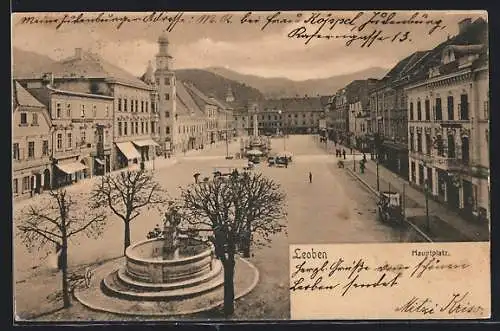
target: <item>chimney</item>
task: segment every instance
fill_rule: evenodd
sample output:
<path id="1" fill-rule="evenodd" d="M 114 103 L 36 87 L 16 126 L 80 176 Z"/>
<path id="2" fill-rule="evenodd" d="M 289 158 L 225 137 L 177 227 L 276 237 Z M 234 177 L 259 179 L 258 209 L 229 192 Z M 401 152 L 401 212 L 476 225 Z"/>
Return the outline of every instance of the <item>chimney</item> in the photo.
<path id="1" fill-rule="evenodd" d="M 472 19 L 470 18 L 466 18 L 458 22 L 459 30 L 459 34 L 460 34 L 466 31 L 466 30 L 472 23 Z"/>
<path id="2" fill-rule="evenodd" d="M 75 58 L 77 59 L 81 59 L 82 57 L 82 48 L 75 48 Z"/>

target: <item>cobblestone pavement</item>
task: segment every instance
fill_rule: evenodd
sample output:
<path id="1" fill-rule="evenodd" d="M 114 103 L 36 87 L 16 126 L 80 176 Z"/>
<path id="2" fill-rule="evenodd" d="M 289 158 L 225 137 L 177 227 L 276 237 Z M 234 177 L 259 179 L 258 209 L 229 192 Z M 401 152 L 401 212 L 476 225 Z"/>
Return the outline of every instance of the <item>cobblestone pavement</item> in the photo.
<path id="1" fill-rule="evenodd" d="M 294 154 L 294 160 L 288 168 L 269 167 L 264 163 L 259 164 L 255 171 L 259 171 L 281 183 L 287 193 L 288 217 L 288 236 L 281 234 L 275 237 L 270 247 L 256 250 L 250 261 L 260 270 L 261 278 L 256 288 L 237 305 L 236 315 L 242 318 L 287 318 L 289 309 L 288 286 L 288 243 L 324 243 L 393 242 L 402 240 L 401 232 L 375 220 L 375 202 L 372 195 L 342 169 L 337 168 L 335 155 L 327 154 L 314 136 L 290 136 L 286 142 L 286 149 Z M 17 307 L 19 311 L 36 311 L 45 299 L 46 295 L 60 288 L 59 276 L 50 273 L 41 260 L 43 253 L 36 254 L 28 253 L 16 238 L 14 251 Z M 198 155 L 211 156 L 204 159 L 196 158 L 194 153 L 185 156 L 178 156 L 176 162 L 167 167 L 156 167 L 155 174 L 157 180 L 175 197 L 179 192 L 178 187 L 191 183 L 195 172 L 210 173 L 213 168 L 229 161 L 225 159 L 225 143 L 214 148 L 210 152 L 202 151 Z M 80 238 L 79 243 L 71 243 L 69 249 L 69 265 L 74 266 L 93 263 L 122 255 L 123 249 L 123 222 L 111 216 L 102 238 L 95 240 Z M 155 211 L 141 214 L 131 225 L 131 242 L 144 240 L 148 231 L 161 222 L 161 215 Z M 272 145 L 276 151 L 281 151 L 282 138 L 272 140 Z M 85 319 L 86 315 L 92 312 L 72 312 L 75 319 Z M 74 190 L 89 190 L 91 185 L 71 189 Z M 313 182 L 309 183 L 308 173 L 313 173 Z M 232 145 L 233 150 L 239 149 L 239 142 Z M 37 269 L 31 269 L 41 264 Z"/>

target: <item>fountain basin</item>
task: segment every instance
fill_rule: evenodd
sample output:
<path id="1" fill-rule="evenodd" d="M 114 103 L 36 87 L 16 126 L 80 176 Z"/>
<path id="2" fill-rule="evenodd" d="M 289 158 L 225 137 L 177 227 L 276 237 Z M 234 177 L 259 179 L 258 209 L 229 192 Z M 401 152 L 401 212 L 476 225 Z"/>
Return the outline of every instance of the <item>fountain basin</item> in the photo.
<path id="1" fill-rule="evenodd" d="M 223 284 L 223 270 L 221 262 L 215 258 L 213 246 L 198 240 L 187 238 L 179 238 L 179 250 L 177 255 L 163 255 L 164 238 L 157 238 L 139 242 L 128 247 L 125 256 L 125 266 L 108 275 L 103 280 L 103 288 L 107 293 L 124 297 L 147 300 L 155 300 L 167 298 L 178 298 L 192 296 L 212 290 Z"/>
<path id="2" fill-rule="evenodd" d="M 134 279 L 150 283 L 165 283 L 180 282 L 197 277 L 209 272 L 213 269 L 214 253 L 212 246 L 196 240 L 184 238 L 180 240 L 179 257 L 167 256 L 163 256 L 163 239 L 152 239 L 140 242 L 128 247 L 126 251 L 126 271 L 127 275 Z"/>

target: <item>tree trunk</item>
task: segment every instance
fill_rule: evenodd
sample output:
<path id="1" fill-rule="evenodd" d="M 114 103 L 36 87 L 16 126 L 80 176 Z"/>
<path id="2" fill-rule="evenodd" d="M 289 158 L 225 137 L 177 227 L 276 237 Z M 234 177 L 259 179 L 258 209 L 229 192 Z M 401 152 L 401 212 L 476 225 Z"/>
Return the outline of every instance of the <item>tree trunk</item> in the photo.
<path id="1" fill-rule="evenodd" d="M 125 224 L 124 234 L 124 256 L 126 250 L 130 245 L 130 223 L 131 222 L 127 221 L 123 223 Z"/>
<path id="2" fill-rule="evenodd" d="M 234 296 L 235 298 L 234 289 L 234 269 L 235 265 L 234 254 L 229 254 L 228 258 L 223 262 L 224 270 L 224 315 L 227 317 L 231 316 L 234 312 Z"/>
<path id="3" fill-rule="evenodd" d="M 62 280 L 62 284 L 63 304 L 64 308 L 67 308 L 71 306 L 70 297 L 68 279 L 68 270 L 67 247 L 67 240 L 63 235 L 63 239 L 61 251 L 61 258 Z"/>

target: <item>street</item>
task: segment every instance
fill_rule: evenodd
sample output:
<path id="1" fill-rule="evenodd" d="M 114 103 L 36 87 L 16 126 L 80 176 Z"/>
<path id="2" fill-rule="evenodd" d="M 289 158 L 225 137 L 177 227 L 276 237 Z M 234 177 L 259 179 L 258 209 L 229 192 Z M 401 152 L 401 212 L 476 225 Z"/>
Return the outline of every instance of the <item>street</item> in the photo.
<path id="1" fill-rule="evenodd" d="M 324 144 L 320 145 L 315 136 L 290 136 L 286 141 L 286 149 L 294 154 L 293 162 L 286 168 L 268 167 L 265 162 L 260 163 L 254 171 L 259 171 L 280 183 L 287 194 L 288 225 L 287 234 L 280 234 L 274 237 L 270 247 L 255 250 L 251 261 L 259 270 L 261 276 L 257 288 L 236 303 L 236 316 L 240 318 L 289 318 L 288 277 L 288 244 L 394 242 L 407 238 L 395 229 L 375 220 L 375 201 L 372 195 L 343 169 L 338 168 L 336 155 L 326 154 Z M 49 272 L 41 260 L 45 253 L 29 253 L 16 237 L 14 251 L 16 290 L 16 299 L 18 314 L 26 311 L 26 316 L 36 315 L 45 296 L 60 288 L 60 276 Z M 214 167 L 238 163 L 245 164 L 245 160 L 225 160 L 226 144 L 222 144 L 208 150 L 178 156 L 175 164 L 159 168 L 162 160 L 157 160 L 156 178 L 174 198 L 179 192 L 178 187 L 193 183 L 193 173 L 199 172 L 206 176 L 210 175 Z M 123 255 L 123 222 L 112 215 L 102 236 L 96 240 L 83 238 L 71 243 L 69 249 L 69 268 L 85 264 L 90 264 Z M 146 234 L 157 224 L 161 224 L 163 216 L 156 212 L 146 212 L 131 223 L 131 243 L 146 239 Z M 104 318 L 112 318 L 103 314 L 91 313 L 81 308 L 71 313 L 71 318 L 85 319 L 85 314 L 96 314 Z M 279 152 L 285 148 L 282 138 L 272 138 L 273 151 Z M 230 143 L 229 154 L 239 151 L 239 141 Z M 14 206 L 14 216 L 23 207 Z M 314 177 L 309 184 L 309 171 Z M 87 191 L 90 186 L 82 186 Z"/>

